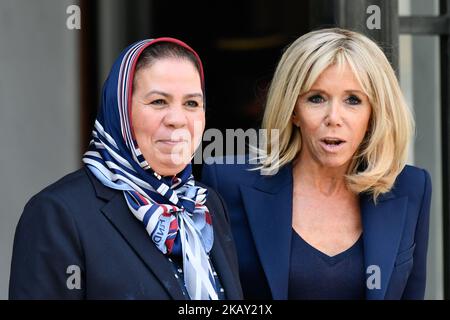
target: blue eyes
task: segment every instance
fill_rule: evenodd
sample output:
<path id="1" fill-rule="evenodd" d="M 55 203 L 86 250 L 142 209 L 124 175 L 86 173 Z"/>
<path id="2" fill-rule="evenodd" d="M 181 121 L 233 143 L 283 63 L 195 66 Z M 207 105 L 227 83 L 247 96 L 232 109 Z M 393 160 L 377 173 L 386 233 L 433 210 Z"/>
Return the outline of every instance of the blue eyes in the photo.
<path id="1" fill-rule="evenodd" d="M 320 104 L 326 102 L 325 98 L 321 95 L 320 94 L 316 94 L 309 97 L 307 98 L 308 102 L 310 102 L 314 104 Z M 357 105 L 361 104 L 362 100 L 356 96 L 354 95 L 349 95 L 344 101 L 350 105 Z"/>
<path id="2" fill-rule="evenodd" d="M 352 95 L 348 97 L 346 101 L 350 104 L 352 105 L 356 105 L 361 104 L 362 100 L 357 97 L 353 95 Z"/>
<path id="3" fill-rule="evenodd" d="M 325 100 L 322 96 L 318 95 L 314 95 L 310 97 L 309 96 L 308 101 L 313 103 L 315 104 L 319 104 L 325 102 Z"/>

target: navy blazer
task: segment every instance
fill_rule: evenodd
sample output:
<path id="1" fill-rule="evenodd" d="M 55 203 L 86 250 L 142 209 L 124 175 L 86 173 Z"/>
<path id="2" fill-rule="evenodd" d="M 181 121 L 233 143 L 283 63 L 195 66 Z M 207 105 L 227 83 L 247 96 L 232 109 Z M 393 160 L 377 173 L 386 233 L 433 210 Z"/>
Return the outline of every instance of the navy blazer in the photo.
<path id="1" fill-rule="evenodd" d="M 156 247 L 150 238 L 141 222 L 133 216 L 128 207 L 122 192 L 104 186 L 89 170 L 82 168 L 48 187 L 32 198 L 26 206 L 16 229 L 11 270 L 9 294 L 10 299 L 170 299 L 181 300 L 185 299 L 168 260 Z M 242 299 L 242 294 L 238 274 L 237 258 L 226 213 L 222 202 L 215 192 L 210 188 L 206 204 L 212 215 L 214 234 L 214 243 L 211 253 L 212 261 L 221 281 L 228 299 Z M 79 266 L 81 273 L 81 287 L 68 289 L 66 282 L 75 272 L 67 268 L 72 265 Z"/>
<path id="2" fill-rule="evenodd" d="M 226 202 L 230 216 L 232 230 L 238 252 L 239 265 L 242 288 L 246 299 L 287 299 L 291 245 L 293 183 L 292 168 L 290 164 L 283 167 L 274 176 L 260 175 L 259 171 L 249 171 L 250 164 L 213 164 L 203 166 L 202 181 L 216 189 Z M 397 178 L 394 187 L 391 191 L 380 196 L 376 205 L 370 195 L 361 195 L 360 200 L 363 228 L 364 255 L 367 278 L 372 285 L 375 278 L 368 278 L 376 273 L 371 265 L 378 266 L 381 286 L 370 289 L 366 285 L 366 299 L 423 299 L 425 290 L 427 249 L 431 190 L 431 182 L 429 174 L 424 170 L 407 165 Z M 227 158 L 228 163 L 236 163 L 236 158 Z"/>

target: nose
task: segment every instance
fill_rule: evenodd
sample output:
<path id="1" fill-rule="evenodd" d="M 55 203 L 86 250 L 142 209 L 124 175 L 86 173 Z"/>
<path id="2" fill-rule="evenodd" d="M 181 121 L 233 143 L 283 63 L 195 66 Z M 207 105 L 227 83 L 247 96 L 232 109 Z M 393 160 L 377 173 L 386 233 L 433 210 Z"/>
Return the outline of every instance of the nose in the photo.
<path id="1" fill-rule="evenodd" d="M 342 107 L 339 101 L 335 100 L 331 101 L 327 109 L 327 112 L 325 116 L 325 124 L 327 127 L 334 126 L 338 126 L 338 127 L 342 125 L 342 117 L 341 113 L 342 111 Z"/>
<path id="2" fill-rule="evenodd" d="M 170 107 L 169 107 L 163 121 L 164 125 L 177 129 L 179 128 L 183 128 L 187 123 L 187 118 L 184 111 L 182 106 L 172 106 Z"/>

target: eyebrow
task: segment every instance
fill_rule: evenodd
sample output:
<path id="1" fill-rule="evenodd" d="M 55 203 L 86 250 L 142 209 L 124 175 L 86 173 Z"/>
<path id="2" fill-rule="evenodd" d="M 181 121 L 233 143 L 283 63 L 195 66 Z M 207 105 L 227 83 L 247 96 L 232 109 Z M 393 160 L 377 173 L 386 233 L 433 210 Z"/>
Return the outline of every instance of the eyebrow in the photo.
<path id="1" fill-rule="evenodd" d="M 173 96 L 170 94 L 162 91 L 156 90 L 151 90 L 143 97 L 148 98 L 150 95 L 155 94 L 161 95 L 168 98 L 170 98 Z M 193 98 L 197 97 L 202 99 L 203 98 L 203 94 L 201 93 L 191 93 L 183 96 L 183 98 Z"/>
<path id="2" fill-rule="evenodd" d="M 351 90 L 344 90 L 345 93 L 358 93 L 364 95 L 366 94 L 362 91 L 358 90 L 354 90 L 350 89 Z M 326 91 L 321 89 L 317 89 L 311 88 L 310 90 L 305 93 L 311 92 L 326 93 L 327 93 Z"/>
<path id="3" fill-rule="evenodd" d="M 363 91 L 357 90 L 345 90 L 346 93 L 358 93 L 362 95 L 366 95 L 365 94 Z"/>

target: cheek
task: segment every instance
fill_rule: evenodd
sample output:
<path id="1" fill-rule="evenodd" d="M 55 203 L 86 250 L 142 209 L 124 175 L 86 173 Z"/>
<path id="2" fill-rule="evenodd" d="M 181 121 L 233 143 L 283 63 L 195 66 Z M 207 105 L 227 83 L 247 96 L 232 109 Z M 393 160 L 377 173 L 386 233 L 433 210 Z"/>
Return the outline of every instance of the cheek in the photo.
<path id="1" fill-rule="evenodd" d="M 366 108 L 368 109 L 364 115 L 363 119 L 361 120 L 362 128 L 363 126 L 362 130 L 365 133 L 368 129 L 370 125 L 371 118 L 372 112 L 371 113 L 371 108 L 370 106 Z"/>
<path id="2" fill-rule="evenodd" d="M 146 112 L 139 111 L 133 112 L 132 119 L 132 125 L 134 134 L 136 138 L 137 142 L 140 147 L 144 147 L 147 142 L 157 133 L 159 121 L 155 115 L 151 115 Z"/>
<path id="3" fill-rule="evenodd" d="M 313 136 L 320 130 L 321 126 L 321 116 L 317 114 L 309 112 L 302 112 L 304 113 L 299 114 L 299 119 L 297 123 L 299 124 L 299 128 L 298 128 L 302 134 L 305 138 L 310 136 L 312 137 Z"/>
<path id="4" fill-rule="evenodd" d="M 358 138 L 357 144 L 361 143 L 365 136 L 367 131 L 368 131 L 370 122 L 370 112 L 369 114 L 365 114 L 360 117 L 356 118 L 354 122 L 354 126 L 355 130 L 354 131 Z"/>
<path id="5" fill-rule="evenodd" d="M 199 113 L 189 117 L 189 129 L 191 136 L 197 139 L 202 136 L 203 132 L 205 128 L 205 113 L 203 112 Z"/>

